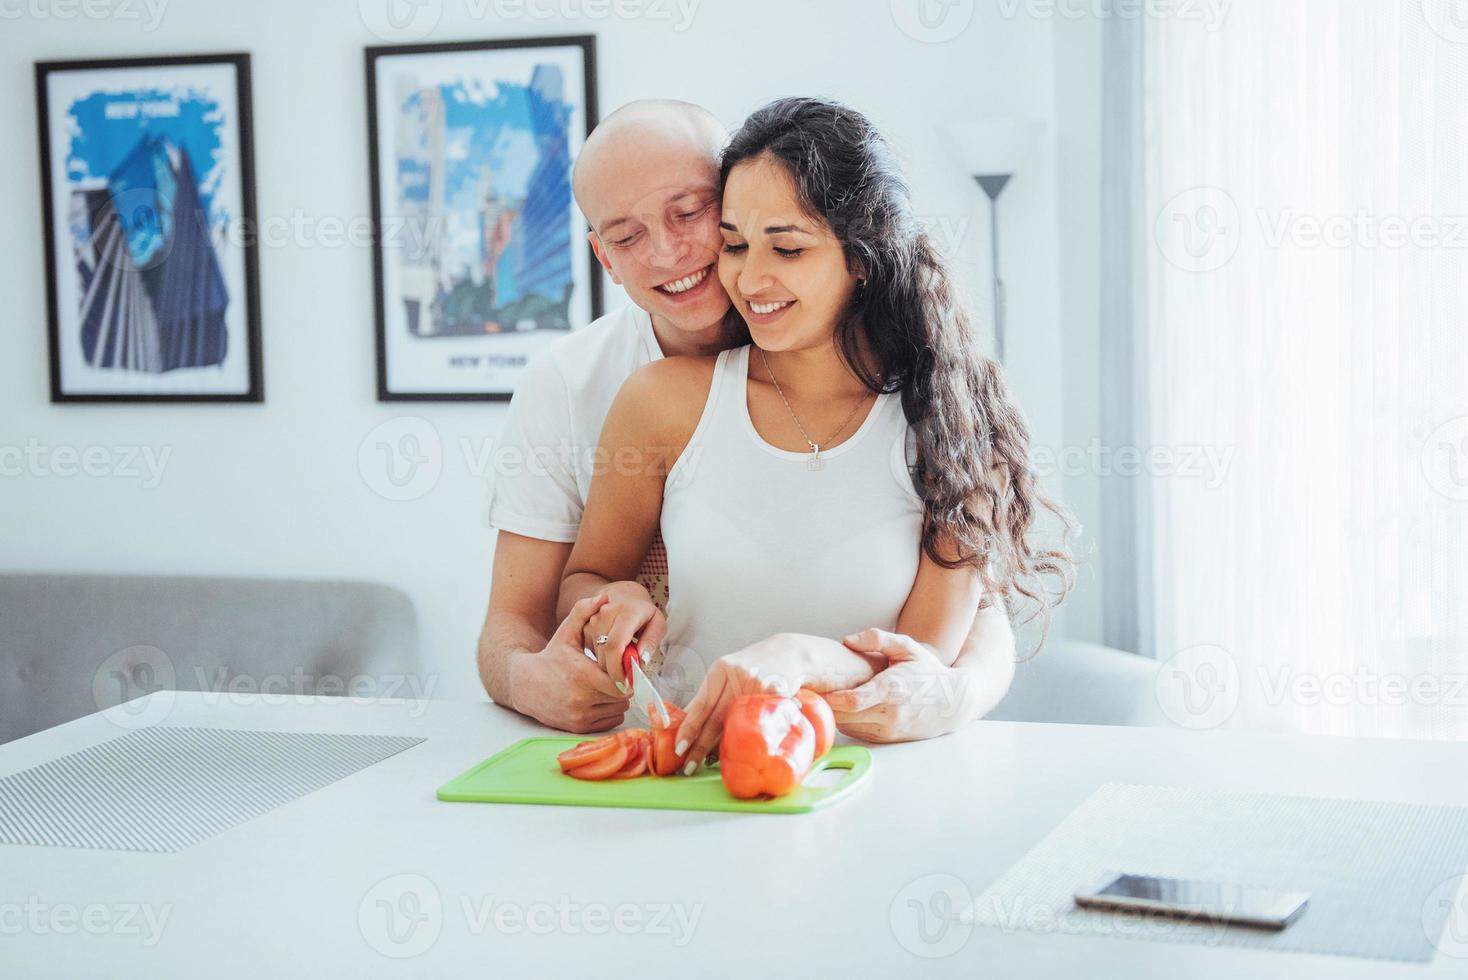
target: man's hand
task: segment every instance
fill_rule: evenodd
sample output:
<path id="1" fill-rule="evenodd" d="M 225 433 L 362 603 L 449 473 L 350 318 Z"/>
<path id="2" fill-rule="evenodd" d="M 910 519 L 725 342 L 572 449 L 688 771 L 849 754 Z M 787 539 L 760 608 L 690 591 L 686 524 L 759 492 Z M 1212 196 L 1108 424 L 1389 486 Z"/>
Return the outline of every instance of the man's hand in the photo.
<path id="1" fill-rule="evenodd" d="M 963 706 L 971 675 L 946 665 L 929 648 L 906 635 L 875 629 L 868 629 L 844 638 L 845 645 L 854 652 L 886 656 L 889 665 L 870 681 L 853 689 L 832 692 L 825 695 L 841 733 L 870 742 L 894 742 L 923 739 L 949 733 L 970 719 Z"/>
<path id="2" fill-rule="evenodd" d="M 597 594 L 605 600 L 583 628 L 581 643 L 596 654 L 604 672 L 618 691 L 630 691 L 630 686 L 622 674 L 622 653 L 628 644 L 636 640 L 642 661 L 645 665 L 667 634 L 667 619 L 653 602 L 645 587 L 634 581 L 611 582 Z M 603 636 L 608 637 L 603 643 L 596 642 Z"/>
<path id="3" fill-rule="evenodd" d="M 518 654 L 509 664 L 514 709 L 552 727 L 579 734 L 610 729 L 622 723 L 630 702 L 628 697 L 617 692 L 606 672 L 583 653 L 582 636 L 588 622 L 607 602 L 605 595 L 578 601 L 542 651 Z"/>

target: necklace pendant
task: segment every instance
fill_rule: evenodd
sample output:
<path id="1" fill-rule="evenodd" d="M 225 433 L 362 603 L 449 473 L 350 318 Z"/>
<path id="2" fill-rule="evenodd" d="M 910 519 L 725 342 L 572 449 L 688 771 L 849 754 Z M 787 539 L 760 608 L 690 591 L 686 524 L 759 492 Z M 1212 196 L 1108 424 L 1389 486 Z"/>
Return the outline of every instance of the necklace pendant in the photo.
<path id="1" fill-rule="evenodd" d="M 821 458 L 820 453 L 820 447 L 813 444 L 812 449 L 811 456 L 807 463 L 807 469 L 810 471 L 818 471 L 824 469 L 824 462 Z"/>

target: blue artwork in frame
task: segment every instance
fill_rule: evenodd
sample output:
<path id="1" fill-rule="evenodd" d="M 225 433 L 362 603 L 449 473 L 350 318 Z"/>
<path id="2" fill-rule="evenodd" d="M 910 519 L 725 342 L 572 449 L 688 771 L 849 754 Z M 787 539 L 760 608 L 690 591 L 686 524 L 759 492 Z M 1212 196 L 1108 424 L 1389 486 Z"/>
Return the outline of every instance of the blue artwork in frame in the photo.
<path id="1" fill-rule="evenodd" d="M 596 119 L 594 38 L 572 37 L 378 47 L 366 49 L 374 245 L 379 399 L 384 400 L 508 399 L 529 358 L 559 337 L 600 315 L 600 270 L 587 242 L 585 225 L 573 201 L 569 177 L 575 157 Z"/>
<path id="2" fill-rule="evenodd" d="M 256 246 L 241 230 L 255 227 L 248 54 L 41 63 L 35 66 L 40 131 L 53 401 L 259 401 L 263 399 Z"/>

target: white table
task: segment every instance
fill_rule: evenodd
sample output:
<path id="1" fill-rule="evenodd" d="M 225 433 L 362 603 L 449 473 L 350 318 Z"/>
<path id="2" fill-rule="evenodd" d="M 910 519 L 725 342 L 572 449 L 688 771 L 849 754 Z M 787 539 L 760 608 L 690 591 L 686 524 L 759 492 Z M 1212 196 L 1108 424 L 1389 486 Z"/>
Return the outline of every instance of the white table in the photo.
<path id="1" fill-rule="evenodd" d="M 1459 977 L 1468 963 L 1439 954 L 1430 966 L 1119 939 L 973 929 L 955 953 L 935 960 L 914 954 L 938 948 L 893 931 L 891 909 L 924 890 L 928 875 L 954 875 L 977 895 L 1102 783 L 1118 781 L 1252 791 L 1468 805 L 1468 745 L 1461 744 L 984 722 L 952 737 L 877 748 L 872 782 L 853 799 L 825 811 L 793 816 L 441 803 L 435 788 L 498 749 L 545 728 L 488 703 L 165 694 L 175 698 L 163 724 L 422 736 L 426 743 L 184 851 L 165 855 L 33 847 L 0 847 L 0 974 L 18 977 L 151 977 L 740 976 L 751 975 L 1033 977 Z M 1 776 L 124 733 L 100 713 L 0 747 Z M 409 912 L 419 897 L 417 920 L 398 916 L 396 936 L 388 935 L 385 906 Z M 153 946 L 142 912 L 168 916 Z M 91 914 L 94 935 L 79 924 Z"/>

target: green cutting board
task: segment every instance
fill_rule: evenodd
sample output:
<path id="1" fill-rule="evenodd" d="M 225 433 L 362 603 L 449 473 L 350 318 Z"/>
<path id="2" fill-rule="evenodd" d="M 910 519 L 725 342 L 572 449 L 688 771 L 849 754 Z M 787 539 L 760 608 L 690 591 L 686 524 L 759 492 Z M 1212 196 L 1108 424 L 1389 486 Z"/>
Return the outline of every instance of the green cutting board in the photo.
<path id="1" fill-rule="evenodd" d="M 692 776 L 659 777 L 650 775 L 620 780 L 590 781 L 576 779 L 561 773 L 556 756 L 586 739 L 574 737 L 534 737 L 517 742 L 440 787 L 436 796 L 443 801 L 591 806 L 769 813 L 804 813 L 846 798 L 867 781 L 873 762 L 869 749 L 859 745 L 834 746 L 826 756 L 816 762 L 803 784 L 825 770 L 848 770 L 848 774 L 831 786 L 802 786 L 786 796 L 770 799 L 740 800 L 729 795 L 717 770 L 701 769 Z"/>

